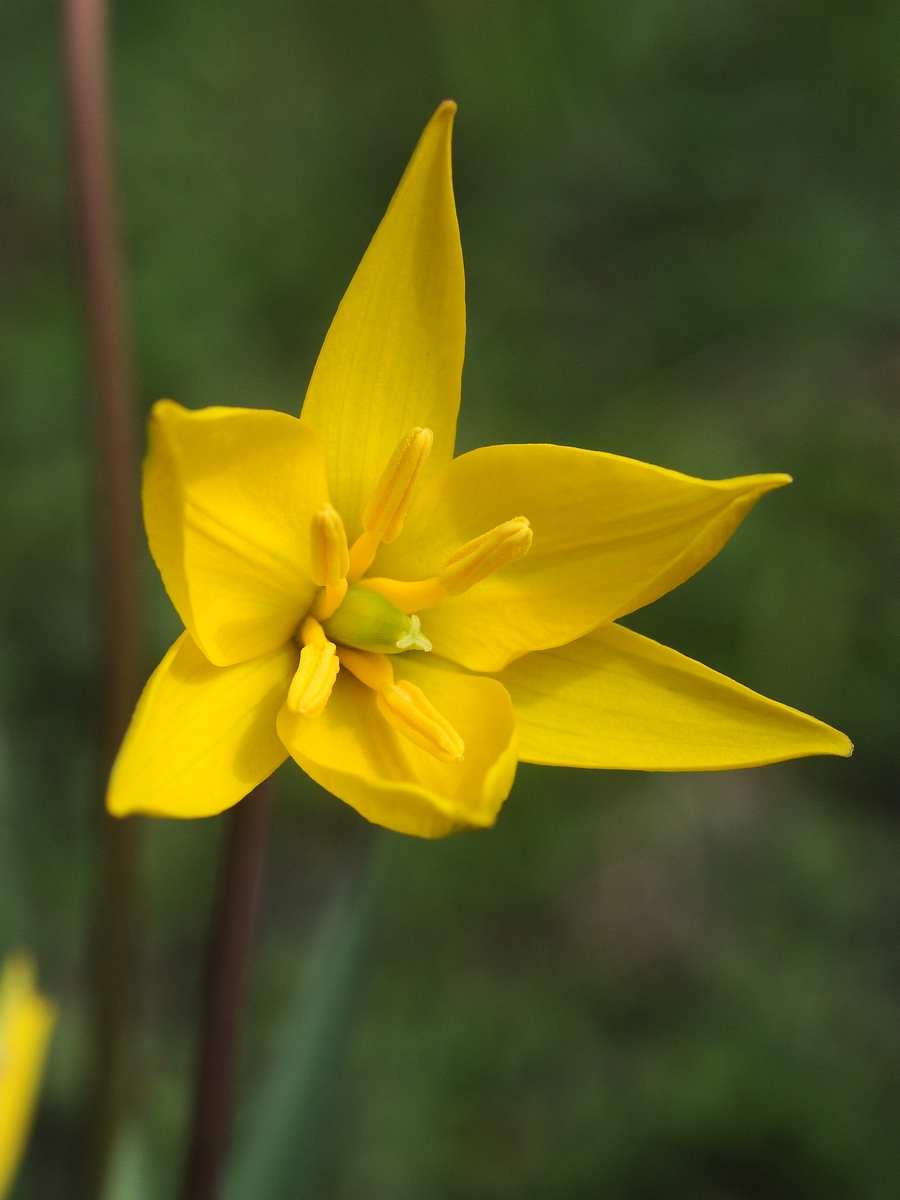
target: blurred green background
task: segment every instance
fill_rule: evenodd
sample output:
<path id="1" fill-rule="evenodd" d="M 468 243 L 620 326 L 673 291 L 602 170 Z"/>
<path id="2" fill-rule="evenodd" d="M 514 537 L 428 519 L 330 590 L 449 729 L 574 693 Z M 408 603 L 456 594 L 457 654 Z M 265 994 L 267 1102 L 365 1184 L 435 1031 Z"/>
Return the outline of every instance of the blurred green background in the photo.
<path id="1" fill-rule="evenodd" d="M 271 865 L 253 981 L 229 1197 L 406 1200 L 894 1200 L 900 1193 L 900 890 L 896 801 L 900 760 L 900 7 L 882 0 L 222 0 L 121 0 L 114 11 L 115 101 L 141 399 L 298 409 L 326 326 L 431 111 L 447 95 L 459 101 L 454 169 L 468 280 L 469 330 L 459 448 L 495 441 L 555 441 L 618 452 L 706 476 L 789 470 L 795 485 L 764 500 L 716 561 L 629 624 L 849 733 L 856 757 L 701 776 L 645 776 L 523 768 L 496 830 L 429 844 L 378 833 L 287 765 L 279 775 Z M 85 385 L 54 3 L 26 0 L 0 10 L 0 950 L 25 942 L 37 951 L 46 988 L 63 1005 L 40 1113 L 16 1196 L 25 1200 L 73 1196 L 85 1081 L 86 952 L 94 854 L 91 742 L 96 675 Z M 140 947 L 131 1098 L 107 1200 L 154 1200 L 174 1195 L 184 1133 L 199 978 L 221 821 L 143 823 Z M 179 627 L 148 560 L 149 670 Z"/>

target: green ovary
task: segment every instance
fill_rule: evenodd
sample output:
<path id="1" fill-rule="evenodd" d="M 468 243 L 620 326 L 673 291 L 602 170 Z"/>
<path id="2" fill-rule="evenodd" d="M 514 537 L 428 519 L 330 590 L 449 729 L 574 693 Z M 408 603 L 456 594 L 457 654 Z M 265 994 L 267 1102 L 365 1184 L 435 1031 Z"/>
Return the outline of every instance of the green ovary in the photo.
<path id="1" fill-rule="evenodd" d="M 431 643 L 421 634 L 418 616 L 403 614 L 384 596 L 373 590 L 351 586 L 339 607 L 323 624 L 324 633 L 331 641 L 361 650 L 393 654 L 409 649 L 431 650 Z"/>

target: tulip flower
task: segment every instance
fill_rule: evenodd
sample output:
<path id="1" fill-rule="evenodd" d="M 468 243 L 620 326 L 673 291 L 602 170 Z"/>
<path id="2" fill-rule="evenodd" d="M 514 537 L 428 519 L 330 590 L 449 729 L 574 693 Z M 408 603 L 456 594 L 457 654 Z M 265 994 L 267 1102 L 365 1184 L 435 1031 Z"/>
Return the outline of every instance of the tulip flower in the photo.
<path id="1" fill-rule="evenodd" d="M 30 956 L 19 953 L 7 957 L 0 980 L 0 1200 L 9 1193 L 25 1146 L 39 1089 L 47 1046 L 55 1019 L 55 1009 L 36 989 L 35 968 Z"/>
<path id="2" fill-rule="evenodd" d="M 708 481 L 610 454 L 554 445 L 498 445 L 453 457 L 465 334 L 464 275 L 451 180 L 450 138 L 455 106 L 446 101 L 430 122 L 326 335 L 299 418 L 275 411 L 214 407 L 195 412 L 161 400 L 152 415 L 142 497 L 150 549 L 185 629 L 147 684 L 113 770 L 108 798 L 110 812 L 192 817 L 211 815 L 233 805 L 291 755 L 313 779 L 375 823 L 425 838 L 492 824 L 511 788 L 518 761 L 578 767 L 676 771 L 746 767 L 813 754 L 850 754 L 845 735 L 616 623 L 683 582 L 716 554 L 760 496 L 789 482 L 781 473 Z"/>

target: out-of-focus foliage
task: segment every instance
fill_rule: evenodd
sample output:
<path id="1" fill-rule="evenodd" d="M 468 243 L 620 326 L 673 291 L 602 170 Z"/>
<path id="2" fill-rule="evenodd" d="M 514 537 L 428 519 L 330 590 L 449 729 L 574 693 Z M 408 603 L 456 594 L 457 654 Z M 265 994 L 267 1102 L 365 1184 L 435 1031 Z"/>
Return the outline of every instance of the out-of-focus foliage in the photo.
<path id="1" fill-rule="evenodd" d="M 797 482 L 761 504 L 724 552 L 694 580 L 632 620 L 635 627 L 845 729 L 858 745 L 855 758 L 731 775 L 661 779 L 524 770 L 496 830 L 434 845 L 389 838 L 346 1053 L 327 1068 L 332 1093 L 308 1194 L 340 1200 L 560 1200 L 889 1199 L 900 1193 L 895 791 L 900 777 L 900 8 L 885 2 L 737 0 L 385 0 L 130 0 L 115 10 L 115 92 L 141 399 L 298 408 L 325 327 L 428 115 L 446 94 L 459 101 L 455 174 L 468 278 L 470 330 L 460 442 L 550 440 L 608 449 L 707 476 L 787 469 Z M 30 0 L 0 10 L 0 749 L 0 935 L 33 945 L 62 1012 L 46 1097 L 20 1196 L 69 1196 L 83 1073 L 84 931 L 93 855 L 89 740 L 94 687 L 84 381 L 63 135 L 56 4 Z M 180 1152 L 198 968 L 220 822 L 147 824 L 135 1113 L 121 1152 L 122 1195 L 169 1195 Z M 366 832 L 354 814 L 285 771 L 246 1050 L 247 1121 L 319 914 L 358 859 Z M 152 663 L 177 628 L 148 563 Z"/>

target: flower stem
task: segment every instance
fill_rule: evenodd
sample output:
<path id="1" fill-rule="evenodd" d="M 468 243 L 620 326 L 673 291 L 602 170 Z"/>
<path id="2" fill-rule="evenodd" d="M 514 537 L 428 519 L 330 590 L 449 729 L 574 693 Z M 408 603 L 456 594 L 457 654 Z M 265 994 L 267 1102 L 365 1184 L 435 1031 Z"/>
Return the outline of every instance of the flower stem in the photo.
<path id="1" fill-rule="evenodd" d="M 113 176 L 107 77 L 107 0 L 64 0 L 64 25 L 74 202 L 78 226 L 87 335 L 93 382 L 89 395 L 95 468 L 95 509 L 98 526 L 98 595 L 100 615 L 100 652 L 103 674 L 98 710 L 97 771 L 102 790 L 140 689 L 142 664 L 139 622 L 139 528 L 137 490 L 138 470 L 133 387 Z M 100 808 L 98 896 L 94 943 L 96 981 L 93 1008 L 95 1059 L 91 1091 L 86 1196 L 92 1200 L 102 1191 L 109 1154 L 122 1108 L 123 1055 L 128 1017 L 132 958 L 136 828 L 131 821 L 114 821 Z"/>
<path id="2" fill-rule="evenodd" d="M 230 1135 L 238 1037 L 247 973 L 262 888 L 271 802 L 268 782 L 261 784 L 232 810 L 220 875 L 210 941 L 203 1009 L 201 1017 L 202 1038 L 198 1062 L 193 1119 L 182 1196 L 184 1200 L 214 1200 L 218 1193 Z"/>

